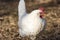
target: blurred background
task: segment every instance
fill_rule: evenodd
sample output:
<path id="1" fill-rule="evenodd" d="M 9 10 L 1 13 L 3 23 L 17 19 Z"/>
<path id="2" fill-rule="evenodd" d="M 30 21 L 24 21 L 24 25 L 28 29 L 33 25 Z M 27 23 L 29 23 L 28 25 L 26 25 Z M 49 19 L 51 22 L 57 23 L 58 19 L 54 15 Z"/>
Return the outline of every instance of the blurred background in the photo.
<path id="1" fill-rule="evenodd" d="M 26 6 L 27 11 L 28 13 L 35 9 L 37 9 L 41 6 L 43 6 L 45 9 L 46 17 L 45 17 L 47 24 L 46 22 L 46 26 L 44 30 L 39 34 L 37 36 L 36 40 L 60 40 L 60 0 L 25 0 Z M 19 0 L 0 0 L 0 40 L 30 40 L 26 37 L 27 38 L 21 38 L 18 31 L 18 24 L 17 26 L 18 18 L 18 6 Z"/>

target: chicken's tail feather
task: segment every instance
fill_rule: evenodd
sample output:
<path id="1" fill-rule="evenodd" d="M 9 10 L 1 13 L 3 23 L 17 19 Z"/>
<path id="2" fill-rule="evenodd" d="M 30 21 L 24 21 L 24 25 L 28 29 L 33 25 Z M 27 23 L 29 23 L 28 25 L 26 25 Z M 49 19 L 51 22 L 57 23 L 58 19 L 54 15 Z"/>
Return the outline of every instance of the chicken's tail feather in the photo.
<path id="1" fill-rule="evenodd" d="M 20 20 L 22 16 L 26 14 L 26 9 L 24 0 L 20 0 L 19 2 L 18 9 L 18 14 Z"/>

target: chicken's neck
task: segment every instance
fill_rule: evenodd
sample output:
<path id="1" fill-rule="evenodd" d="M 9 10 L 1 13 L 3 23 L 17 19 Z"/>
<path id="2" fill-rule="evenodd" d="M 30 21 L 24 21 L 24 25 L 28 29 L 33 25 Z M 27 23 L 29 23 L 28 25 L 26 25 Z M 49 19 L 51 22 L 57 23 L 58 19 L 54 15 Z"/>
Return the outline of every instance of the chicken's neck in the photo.
<path id="1" fill-rule="evenodd" d="M 41 18 L 36 14 L 32 13 L 28 15 L 31 17 L 32 18 Z"/>

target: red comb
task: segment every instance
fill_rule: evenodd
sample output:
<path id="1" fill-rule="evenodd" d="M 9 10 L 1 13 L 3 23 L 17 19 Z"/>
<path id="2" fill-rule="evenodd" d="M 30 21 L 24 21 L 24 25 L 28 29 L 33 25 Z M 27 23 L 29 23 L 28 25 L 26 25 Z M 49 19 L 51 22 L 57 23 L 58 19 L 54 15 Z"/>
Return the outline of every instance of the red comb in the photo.
<path id="1" fill-rule="evenodd" d="M 43 11 L 44 11 L 44 7 L 40 7 L 39 9 Z"/>

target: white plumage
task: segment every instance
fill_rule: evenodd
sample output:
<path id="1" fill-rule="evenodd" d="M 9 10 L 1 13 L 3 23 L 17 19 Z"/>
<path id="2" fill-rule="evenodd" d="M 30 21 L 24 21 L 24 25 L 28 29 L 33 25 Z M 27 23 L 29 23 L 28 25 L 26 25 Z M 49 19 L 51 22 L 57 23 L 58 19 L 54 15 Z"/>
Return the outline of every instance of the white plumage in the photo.
<path id="1" fill-rule="evenodd" d="M 25 4 L 24 0 L 20 0 L 19 2 L 18 9 L 18 13 L 19 19 L 18 20 L 19 32 L 21 36 L 22 37 L 29 36 L 27 37 L 32 36 L 30 38 L 33 40 L 34 40 L 36 36 L 39 32 L 43 30 L 45 22 L 46 21 L 41 18 L 40 17 L 41 14 L 39 13 L 43 11 L 39 9 L 33 11 L 29 14 L 27 14 L 25 6 Z M 34 38 L 32 38 L 33 35 Z"/>

